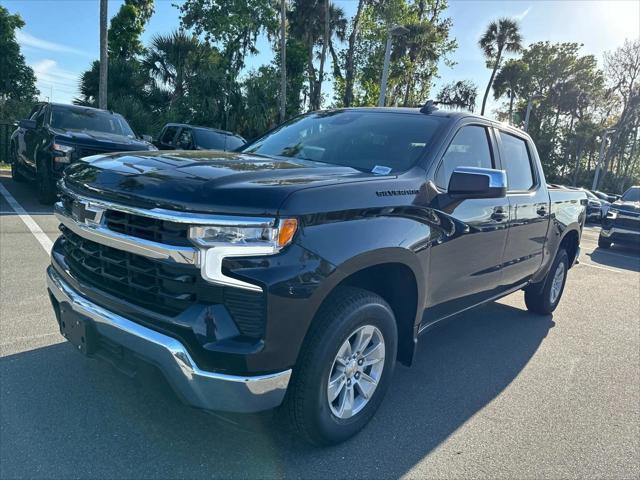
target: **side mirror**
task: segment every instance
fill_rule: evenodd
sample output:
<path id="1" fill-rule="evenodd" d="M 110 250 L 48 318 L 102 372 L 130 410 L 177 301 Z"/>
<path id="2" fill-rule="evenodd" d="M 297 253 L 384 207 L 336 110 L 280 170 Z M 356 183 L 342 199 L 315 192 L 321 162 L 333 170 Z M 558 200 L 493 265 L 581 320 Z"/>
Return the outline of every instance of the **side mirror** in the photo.
<path id="1" fill-rule="evenodd" d="M 502 170 L 473 167 L 458 167 L 453 172 L 450 178 L 448 190 L 448 194 L 452 196 L 468 198 L 498 198 L 506 196 L 507 188 L 507 181 L 506 172 Z"/>
<path id="2" fill-rule="evenodd" d="M 31 119 L 24 119 L 19 121 L 19 127 L 25 129 L 35 129 L 36 127 L 36 121 Z"/>
<path id="3" fill-rule="evenodd" d="M 153 139 L 151 135 L 143 134 L 142 137 L 143 140 L 147 142 L 152 143 Z"/>

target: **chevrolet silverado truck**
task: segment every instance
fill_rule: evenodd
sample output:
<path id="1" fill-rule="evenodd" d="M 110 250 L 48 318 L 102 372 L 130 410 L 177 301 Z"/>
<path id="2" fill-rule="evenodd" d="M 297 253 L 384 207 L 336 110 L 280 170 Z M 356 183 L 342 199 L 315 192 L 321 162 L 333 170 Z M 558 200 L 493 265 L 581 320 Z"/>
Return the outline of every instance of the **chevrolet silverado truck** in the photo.
<path id="1" fill-rule="evenodd" d="M 612 243 L 635 246 L 640 248 L 640 186 L 633 186 L 626 191 L 620 199 L 611 204 L 606 215 L 602 221 L 602 228 L 599 236 L 598 245 L 601 248 L 610 248 Z"/>
<path id="2" fill-rule="evenodd" d="M 429 103 L 420 109 L 376 108 L 341 109 L 304 114 L 280 126 L 235 152 L 209 151 L 116 153 L 89 157 L 67 169 L 61 183 L 61 198 L 54 208 L 62 234 L 55 243 L 47 273 L 49 293 L 62 334 L 83 354 L 103 358 L 127 371 L 140 364 L 155 364 L 185 403 L 208 411 L 255 412 L 276 408 L 289 417 L 295 431 L 314 444 L 334 444 L 355 435 L 372 418 L 390 384 L 396 361 L 410 366 L 419 337 L 447 317 L 523 289 L 527 308 L 536 314 L 550 315 L 559 303 L 570 267 L 577 261 L 587 201 L 583 192 L 548 188 L 534 144 L 526 133 L 477 115 L 439 110 Z"/>
<path id="3" fill-rule="evenodd" d="M 56 183 L 67 166 L 83 157 L 107 152 L 149 150 L 158 150 L 152 144 L 136 135 L 126 121 L 120 114 L 88 107 L 43 102 L 35 105 L 27 118 L 20 121 L 10 140 L 10 153 L 11 173 L 13 180 L 19 182 L 31 179 L 36 181 L 38 200 L 44 204 L 52 204 L 56 198 Z"/>

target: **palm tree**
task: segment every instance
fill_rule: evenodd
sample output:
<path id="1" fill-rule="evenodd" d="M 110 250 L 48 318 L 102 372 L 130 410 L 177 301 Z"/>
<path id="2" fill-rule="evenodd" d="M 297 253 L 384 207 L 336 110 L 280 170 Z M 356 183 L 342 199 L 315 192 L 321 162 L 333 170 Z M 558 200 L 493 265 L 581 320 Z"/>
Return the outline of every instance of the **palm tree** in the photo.
<path id="1" fill-rule="evenodd" d="M 494 95 L 495 101 L 504 95 L 507 95 L 509 99 L 509 106 L 508 115 L 509 123 L 513 124 L 513 107 L 515 98 L 519 95 L 522 88 L 522 82 L 524 78 L 527 66 L 521 60 L 510 60 L 503 65 L 496 75 L 493 83 Z"/>
<path id="2" fill-rule="evenodd" d="M 167 35 L 155 35 L 152 39 L 147 55 L 143 61 L 143 64 L 157 81 L 163 86 L 170 91 L 170 102 L 173 103 L 186 95 L 190 77 L 196 74 L 204 57 L 206 48 L 198 38 L 181 30 L 179 30 Z"/>
<path id="3" fill-rule="evenodd" d="M 334 35 L 341 43 L 346 37 L 347 22 L 342 9 L 331 4 L 329 0 L 295 0 L 289 13 L 290 35 L 301 42 L 307 51 L 307 77 L 309 84 L 309 106 L 310 110 L 320 109 L 322 84 L 325 76 L 324 69 L 324 64 L 326 60 L 327 52 L 334 53 L 333 40 Z M 315 63 L 316 58 L 320 60 L 320 66 L 316 70 Z M 315 51 L 320 46 L 320 52 Z"/>
<path id="4" fill-rule="evenodd" d="M 522 49 L 522 37 L 519 32 L 519 26 L 517 20 L 506 18 L 502 18 L 490 23 L 487 29 L 479 41 L 479 45 L 482 50 L 488 65 L 492 65 L 492 71 L 490 79 L 487 85 L 482 104 L 481 115 L 485 113 L 486 102 L 497 71 L 500 66 L 502 58 L 504 52 L 517 53 Z"/>
<path id="5" fill-rule="evenodd" d="M 99 92 L 99 108 L 103 109 L 107 109 L 107 92 L 108 70 L 108 40 L 107 19 L 108 15 L 107 4 L 107 0 L 100 0 L 100 43 Z"/>

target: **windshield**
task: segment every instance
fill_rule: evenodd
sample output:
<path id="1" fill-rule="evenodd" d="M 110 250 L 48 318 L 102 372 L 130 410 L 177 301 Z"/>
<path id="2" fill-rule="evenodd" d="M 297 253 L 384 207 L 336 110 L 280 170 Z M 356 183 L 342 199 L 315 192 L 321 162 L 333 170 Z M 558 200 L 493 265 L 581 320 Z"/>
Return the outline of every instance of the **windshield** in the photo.
<path id="1" fill-rule="evenodd" d="M 362 170 L 383 173 L 403 171 L 412 167 L 423 152 L 438 129 L 445 122 L 443 118 L 424 115 L 384 112 L 339 110 L 341 111 L 315 112 L 292 120 L 264 136 L 240 151 L 283 157 L 289 157 L 351 167 Z"/>
<path id="2" fill-rule="evenodd" d="M 193 129 L 196 137 L 196 142 L 199 147 L 206 149 L 210 149 L 225 150 L 225 135 L 216 132 L 198 129 Z"/>
<path id="3" fill-rule="evenodd" d="M 135 134 L 124 118 L 118 114 L 78 107 L 59 107 L 53 106 L 51 116 L 51 126 L 58 129 L 99 132 L 131 137 L 134 138 Z"/>
<path id="4" fill-rule="evenodd" d="M 627 202 L 640 202 L 640 187 L 633 187 L 628 190 L 622 195 L 621 200 Z"/>

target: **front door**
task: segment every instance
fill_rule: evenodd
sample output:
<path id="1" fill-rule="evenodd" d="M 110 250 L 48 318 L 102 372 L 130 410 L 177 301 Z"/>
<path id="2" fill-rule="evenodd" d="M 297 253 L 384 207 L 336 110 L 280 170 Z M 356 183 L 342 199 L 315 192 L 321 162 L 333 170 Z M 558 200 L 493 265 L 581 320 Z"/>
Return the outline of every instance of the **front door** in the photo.
<path id="1" fill-rule="evenodd" d="M 506 197 L 490 199 L 452 199 L 445 191 L 434 199 L 432 206 L 441 218 L 441 227 L 433 228 L 434 234 L 432 241 L 427 288 L 428 305 L 423 321 L 425 325 L 491 298 L 500 292 L 501 278 L 501 266 L 507 235 L 509 204 Z M 496 146 L 492 131 L 487 126 L 474 124 L 461 127 L 447 148 L 436 171 L 435 182 L 440 189 L 445 189 L 455 168 L 465 166 L 496 168 L 495 152 Z"/>

